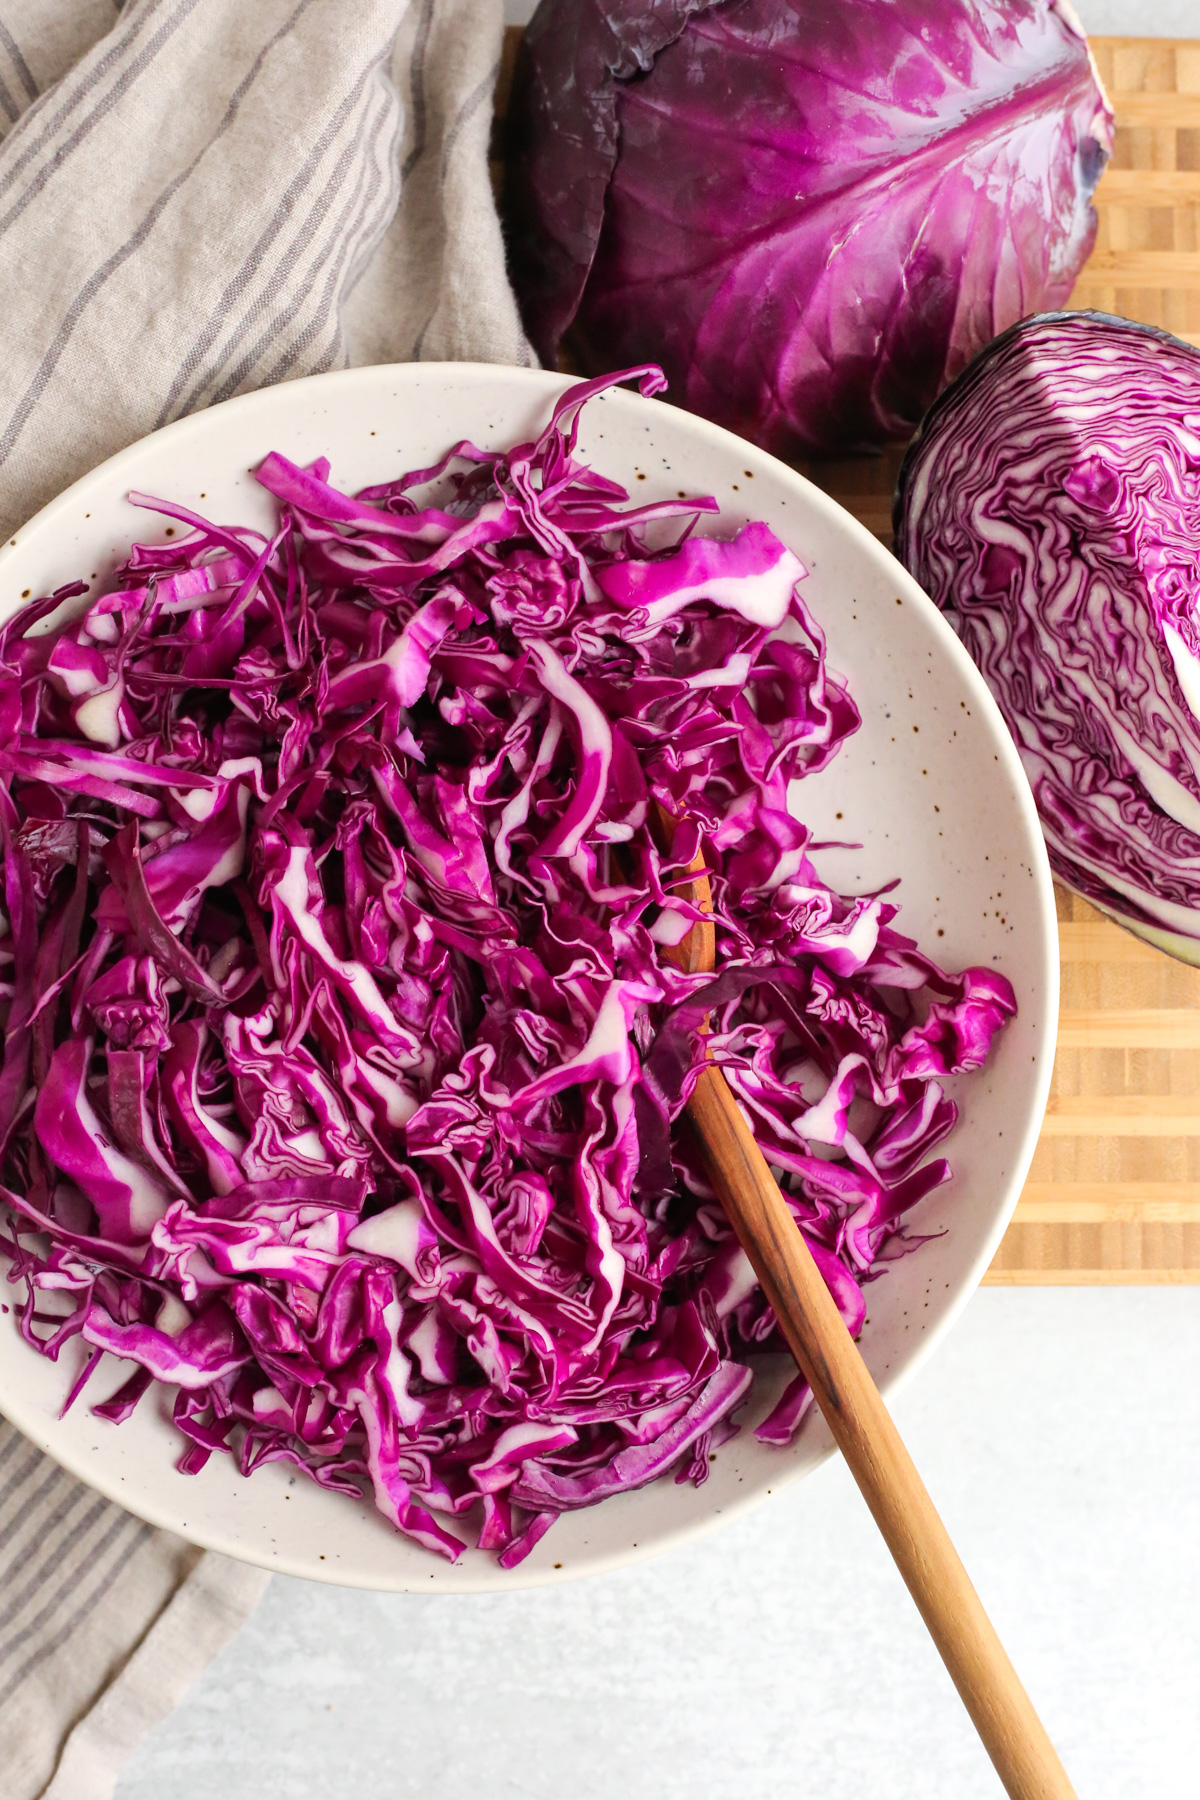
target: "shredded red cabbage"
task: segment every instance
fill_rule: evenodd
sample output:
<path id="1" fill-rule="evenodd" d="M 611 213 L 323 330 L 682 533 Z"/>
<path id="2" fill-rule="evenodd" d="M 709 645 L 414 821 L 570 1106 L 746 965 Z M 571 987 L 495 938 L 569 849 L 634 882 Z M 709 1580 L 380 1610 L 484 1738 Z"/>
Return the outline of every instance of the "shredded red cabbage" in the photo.
<path id="1" fill-rule="evenodd" d="M 561 1513 L 674 1471 L 697 1482 L 753 1381 L 747 1354 L 782 1345 L 679 1118 L 701 1056 L 701 1019 L 852 1331 L 862 1326 L 864 1283 L 902 1247 L 902 1215 L 949 1172 L 931 1152 L 956 1119 L 940 1077 L 980 1065 L 1015 1000 L 1006 980 L 984 968 L 948 976 L 892 928 L 892 900 L 838 897 L 816 875 L 788 782 L 826 764 L 859 719 L 797 590 L 804 568 L 763 524 L 726 540 L 688 535 L 711 499 L 628 508 L 626 490 L 576 460 L 578 409 L 605 381 L 572 388 L 537 441 L 501 453 L 459 443 L 439 464 L 350 498 L 329 484 L 329 467 L 268 456 L 257 476 L 280 504 L 274 535 L 216 526 L 164 501 L 143 501 L 188 528 L 173 541 L 133 547 L 115 585 L 69 622 L 34 630 L 84 583 L 33 603 L 0 632 L 5 1041 L 0 1108 L 10 1279 L 28 1284 L 19 1322 L 28 1342 L 53 1359 L 78 1334 L 92 1349 L 71 1401 L 106 1350 L 131 1364 L 129 1381 L 96 1412 L 120 1421 L 155 1380 L 172 1385 L 186 1471 L 226 1449 L 244 1471 L 283 1458 L 338 1491 L 369 1491 L 392 1524 L 431 1549 L 458 1556 L 457 1520 L 511 1568 Z M 659 958 L 694 916 L 673 890 L 699 847 L 712 873 L 718 931 L 716 974 L 687 977 Z M 809 1399 L 799 1377 L 758 1432 L 787 1442 Z M 646 828 L 652 798 L 684 821 L 666 858 Z"/>

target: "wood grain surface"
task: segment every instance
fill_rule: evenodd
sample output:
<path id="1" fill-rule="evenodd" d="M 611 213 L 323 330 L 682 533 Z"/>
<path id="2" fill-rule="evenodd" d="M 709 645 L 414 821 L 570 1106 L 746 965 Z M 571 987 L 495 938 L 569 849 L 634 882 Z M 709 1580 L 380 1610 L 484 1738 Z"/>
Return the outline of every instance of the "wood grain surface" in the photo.
<path id="1" fill-rule="evenodd" d="M 1058 894 L 1062 961 L 1062 1018 L 1050 1104 L 1028 1183 L 986 1280 L 998 1284 L 1200 1283 L 1200 974 L 1137 941 L 1076 897 Z M 1098 37 L 1090 42 L 1117 117 L 1114 156 L 1096 194 L 1099 235 L 1070 302 L 1162 326 L 1200 347 L 1200 41 Z M 892 494 L 904 445 L 894 445 L 878 456 L 797 465 L 890 546 Z M 518 33 L 509 33 L 498 105 L 503 109 Z"/>

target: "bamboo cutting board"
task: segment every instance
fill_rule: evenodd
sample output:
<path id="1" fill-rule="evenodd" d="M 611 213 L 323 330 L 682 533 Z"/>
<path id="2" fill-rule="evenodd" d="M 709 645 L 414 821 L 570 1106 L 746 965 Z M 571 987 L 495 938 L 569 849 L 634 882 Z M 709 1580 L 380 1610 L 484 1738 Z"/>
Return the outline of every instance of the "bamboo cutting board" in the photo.
<path id="1" fill-rule="evenodd" d="M 1061 889 L 1058 894 L 1062 966 L 1062 1008 L 1052 1096 L 1031 1172 L 1013 1221 L 986 1279 L 1001 1284 L 1200 1283 L 1200 973 L 1143 944 Z M 1095 249 L 1072 296 L 1071 305 L 1109 311 L 1165 327 L 1200 347 L 1200 41 L 1096 37 L 1092 49 L 1116 113 L 1114 156 L 1097 192 L 1099 227 Z M 878 459 L 804 468 L 889 544 L 891 497 L 902 446 Z"/>
<path id="2" fill-rule="evenodd" d="M 1027 1185 L 986 1280 L 999 1284 L 1200 1283 L 1200 973 L 1142 944 L 1072 895 L 1058 891 L 1062 965 L 1062 1011 L 1051 1101 Z M 1116 112 L 1115 154 L 1097 192 L 1098 240 L 1070 302 L 1163 326 L 1200 347 L 1200 41 L 1093 37 L 1091 48 Z M 903 445 L 877 457 L 799 466 L 890 545 L 892 496 Z M 519 31 L 508 32 L 496 108 L 504 110 Z"/>

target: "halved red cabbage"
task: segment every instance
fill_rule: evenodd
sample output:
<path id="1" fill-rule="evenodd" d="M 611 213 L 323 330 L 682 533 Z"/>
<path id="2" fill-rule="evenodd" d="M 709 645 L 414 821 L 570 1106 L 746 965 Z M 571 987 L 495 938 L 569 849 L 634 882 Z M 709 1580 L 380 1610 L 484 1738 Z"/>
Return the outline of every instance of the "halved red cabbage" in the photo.
<path id="1" fill-rule="evenodd" d="M 1200 446 L 1200 351 L 1165 333 L 1108 315 L 1066 312 L 1027 319 L 988 348 L 930 412 L 902 467 L 896 511 L 897 552 L 927 592 L 946 609 L 1001 706 L 1033 789 L 1054 870 L 1061 880 L 1135 930 L 1188 961 L 1200 962 Z"/>
<path id="2" fill-rule="evenodd" d="M 331 485 L 329 467 L 268 456 L 258 477 L 280 502 L 270 538 L 147 501 L 188 527 L 176 541 L 134 546 L 113 590 L 40 636 L 35 626 L 82 585 L 35 603 L 0 632 L 0 813 L 5 881 L 0 1109 L 12 1279 L 29 1284 L 20 1328 L 48 1356 L 76 1335 L 100 1353 L 127 1359 L 132 1376 L 97 1412 L 120 1421 L 154 1380 L 172 1385 L 187 1471 L 226 1449 L 245 1471 L 282 1458 L 339 1492 L 370 1488 L 383 1515 L 421 1544 L 456 1557 L 459 1519 L 511 1568 L 561 1513 L 675 1471 L 698 1482 L 753 1379 L 747 1356 L 779 1345 L 773 1319 L 678 1121 L 699 1061 L 702 1018 L 850 1327 L 862 1326 L 864 1285 L 903 1244 L 903 1213 L 949 1173 L 932 1151 L 956 1118 L 940 1077 L 979 1064 L 1014 1001 L 1004 979 L 980 969 L 947 976 L 893 929 L 893 900 L 839 898 L 816 875 L 787 784 L 828 762 L 859 719 L 797 589 L 803 567 L 762 524 L 723 540 L 689 535 L 706 499 L 628 509 L 625 490 L 578 462 L 574 434 L 590 383 L 569 391 L 537 441 L 502 452 L 457 445 L 440 464 L 350 498 Z M 713 874 L 720 951 L 714 975 L 688 978 L 658 958 L 694 916 L 674 890 L 699 846 Z M 652 799 L 688 821 L 665 859 L 646 828 Z M 795 1383 L 761 1432 L 785 1443 L 805 1410 Z"/>

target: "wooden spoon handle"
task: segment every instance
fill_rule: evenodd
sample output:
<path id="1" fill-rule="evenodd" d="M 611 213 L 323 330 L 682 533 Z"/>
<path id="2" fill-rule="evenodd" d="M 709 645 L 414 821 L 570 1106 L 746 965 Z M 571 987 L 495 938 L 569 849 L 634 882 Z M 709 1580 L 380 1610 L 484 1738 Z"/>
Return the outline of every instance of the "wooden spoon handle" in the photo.
<path id="1" fill-rule="evenodd" d="M 988 1617 L 722 1072 L 711 1064 L 701 1072 L 689 1108 L 718 1195 L 767 1296 L 780 1327 L 853 1474 L 1011 1800 L 1077 1800 L 1072 1785 Z"/>

